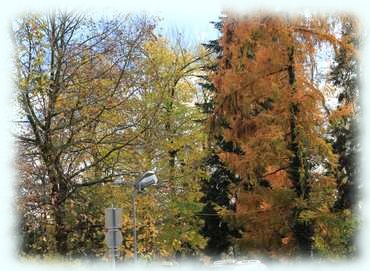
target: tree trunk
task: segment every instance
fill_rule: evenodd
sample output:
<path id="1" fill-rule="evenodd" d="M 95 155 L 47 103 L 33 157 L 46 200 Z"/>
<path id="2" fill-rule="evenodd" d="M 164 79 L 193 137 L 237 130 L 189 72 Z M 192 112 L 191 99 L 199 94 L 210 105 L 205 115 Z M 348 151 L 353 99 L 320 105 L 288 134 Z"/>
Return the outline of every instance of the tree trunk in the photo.
<path id="1" fill-rule="evenodd" d="M 52 204 L 54 209 L 55 231 L 55 240 L 56 250 L 59 255 L 65 256 L 68 250 L 68 233 L 65 222 L 66 218 L 65 202 L 65 198 L 67 194 L 67 188 L 63 179 L 56 177 L 53 173 L 54 176 L 50 178 L 52 183 Z"/>
<path id="2" fill-rule="evenodd" d="M 55 214 L 55 218 L 56 228 L 55 226 L 56 231 L 55 235 L 56 245 L 56 249 L 59 255 L 65 256 L 68 250 L 67 240 L 68 238 L 68 233 L 65 224 L 65 218 L 66 214 L 65 210 L 64 203 L 62 203 L 57 206 L 56 205 Z"/>
<path id="3" fill-rule="evenodd" d="M 309 197 L 308 170 L 308 166 L 305 162 L 304 151 L 299 144 L 299 134 L 297 130 L 297 118 L 299 111 L 299 107 L 298 103 L 292 103 L 290 106 L 290 128 L 291 134 L 289 148 L 292 154 L 288 171 L 289 177 L 291 180 L 297 196 L 307 200 Z M 312 249 L 313 224 L 310 222 L 303 222 L 298 220 L 299 216 L 303 209 L 299 207 L 296 207 L 293 212 L 293 231 L 298 247 L 300 253 L 304 256 L 310 256 Z M 288 47 L 288 76 L 289 84 L 292 90 L 292 95 L 294 95 L 296 91 L 296 80 L 294 64 L 294 47 Z"/>
<path id="4" fill-rule="evenodd" d="M 171 122 L 172 117 L 171 116 L 173 112 L 173 102 L 175 94 L 175 87 L 172 87 L 170 91 L 170 96 L 171 100 L 169 104 L 167 109 L 168 119 L 165 125 L 165 127 L 169 141 L 170 141 L 172 145 L 173 142 L 173 137 L 172 139 L 173 134 Z M 168 152 L 169 159 L 168 163 L 169 167 L 169 178 L 174 184 L 175 170 L 175 163 L 178 151 L 172 147 Z"/>

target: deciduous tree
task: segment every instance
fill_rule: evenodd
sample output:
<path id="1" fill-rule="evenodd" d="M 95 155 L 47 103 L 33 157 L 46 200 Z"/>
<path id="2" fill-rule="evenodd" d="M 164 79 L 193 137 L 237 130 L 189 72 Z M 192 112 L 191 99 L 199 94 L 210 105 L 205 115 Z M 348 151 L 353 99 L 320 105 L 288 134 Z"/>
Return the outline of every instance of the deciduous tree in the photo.
<path id="1" fill-rule="evenodd" d="M 76 13 L 57 12 L 45 16 L 32 14 L 23 17 L 14 24 L 13 34 L 16 51 L 17 85 L 17 96 L 20 109 L 19 115 L 25 120 L 18 129 L 17 136 L 20 147 L 20 155 L 34 177 L 38 174 L 37 178 L 30 180 L 38 187 L 42 187 L 42 197 L 38 198 L 37 206 L 48 206 L 46 215 L 54 228 L 55 248 L 58 253 L 64 255 L 69 251 L 68 238 L 73 230 L 67 222 L 67 211 L 66 202 L 77 189 L 109 181 L 117 174 L 114 169 L 114 164 L 105 162 L 134 142 L 148 127 L 142 124 L 145 117 L 154 113 L 141 111 L 136 108 L 133 100 L 143 79 L 141 61 L 144 44 L 153 37 L 153 20 L 143 17 L 130 17 L 96 22 Z"/>

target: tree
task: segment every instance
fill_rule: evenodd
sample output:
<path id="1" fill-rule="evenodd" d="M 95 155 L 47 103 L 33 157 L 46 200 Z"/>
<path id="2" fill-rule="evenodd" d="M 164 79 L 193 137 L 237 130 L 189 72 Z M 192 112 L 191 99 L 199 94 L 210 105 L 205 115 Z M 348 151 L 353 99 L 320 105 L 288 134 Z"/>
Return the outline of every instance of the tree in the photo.
<path id="1" fill-rule="evenodd" d="M 357 206 L 359 199 L 359 191 L 357 158 L 360 151 L 360 147 L 358 137 L 359 130 L 358 125 L 358 117 L 360 110 L 358 101 L 359 97 L 358 75 L 358 58 L 355 53 L 341 48 L 336 52 L 335 61 L 331 68 L 330 76 L 329 78 L 337 96 L 337 105 L 330 118 L 330 133 L 332 137 L 330 141 L 333 146 L 333 150 L 338 156 L 339 165 L 337 175 L 337 185 L 338 195 L 334 204 L 331 217 L 327 219 L 326 233 L 320 241 L 323 245 L 322 239 L 329 240 L 328 244 L 321 246 L 321 252 L 331 257 L 340 256 L 352 256 L 356 254 L 355 237 L 358 229 Z M 355 18 L 347 15 L 338 18 L 338 22 L 341 26 L 341 32 L 340 37 L 342 42 L 357 49 L 360 41 L 358 26 Z"/>
<path id="2" fill-rule="evenodd" d="M 320 44 L 330 44 L 334 49 L 341 48 L 352 52 L 352 48 L 336 38 L 329 25 L 327 18 L 311 16 L 291 18 L 275 15 L 260 14 L 255 16 L 243 17 L 228 13 L 223 20 L 223 26 L 220 44 L 223 53 L 218 63 L 219 67 L 212 80 L 216 89 L 215 102 L 215 109 L 210 119 L 211 129 L 216 136 L 220 135 L 240 149 L 240 153 L 220 151 L 219 157 L 243 180 L 233 188 L 238 194 L 236 223 L 244 228 L 243 240 L 248 249 L 267 250 L 269 255 L 287 254 L 291 253 L 309 255 L 314 247 L 314 237 L 323 214 L 329 213 L 336 195 L 335 178 L 337 158 L 326 138 L 327 130 L 325 96 L 312 80 L 312 72 Z M 289 250 L 284 249 L 289 246 Z"/>
<path id="3" fill-rule="evenodd" d="M 202 205 L 199 201 L 201 194 L 198 179 L 205 174 L 199 164 L 205 152 L 205 135 L 201 121 L 206 118 L 194 104 L 197 100 L 196 78 L 200 72 L 199 60 L 204 52 L 190 51 L 178 39 L 174 44 L 162 37 L 157 38 L 147 42 L 144 47 L 145 60 L 143 66 L 143 71 L 145 83 L 140 86 L 140 94 L 137 98 L 136 108 L 151 108 L 156 109 L 156 113 L 147 117 L 143 122 L 144 126 L 150 126 L 137 140 L 135 146 L 131 148 L 126 148 L 126 152 L 116 159 L 121 160 L 124 156 L 126 162 L 130 160 L 130 167 L 133 172 L 145 169 L 156 168 L 160 185 L 137 195 L 137 206 L 138 250 L 140 257 L 147 259 L 164 258 L 172 259 L 178 257 L 196 255 L 204 245 L 204 238 L 198 233 L 202 224 L 197 215 Z M 124 205 L 123 229 L 125 233 L 124 237 L 123 256 L 131 256 L 133 241 L 130 233 L 132 226 L 130 215 L 130 203 L 128 199 L 132 190 L 128 187 L 123 187 L 119 197 Z"/>
<path id="4" fill-rule="evenodd" d="M 356 178 L 357 174 L 356 160 L 359 150 L 358 140 L 357 138 L 358 134 L 357 121 L 359 109 L 358 100 L 359 95 L 358 78 L 358 60 L 355 54 L 347 51 L 342 48 L 336 53 L 335 63 L 332 67 L 330 78 L 334 87 L 338 90 L 337 95 L 338 104 L 336 109 L 331 118 L 332 133 L 335 138 L 333 145 L 335 151 L 339 156 L 339 175 L 338 184 L 339 196 L 336 204 L 336 208 L 341 209 L 355 209 L 356 197 L 359 194 L 356 191 Z M 342 28 L 341 39 L 346 43 L 352 46 L 358 47 L 359 39 L 359 35 L 355 19 L 345 15 L 341 20 Z"/>
<path id="5" fill-rule="evenodd" d="M 32 189 L 35 189 L 37 199 L 32 208 L 42 209 L 48 219 L 47 223 L 51 224 L 53 228 L 50 232 L 56 241 L 47 245 L 51 251 L 55 243 L 55 251 L 64 256 L 69 251 L 68 238 L 73 230 L 66 220 L 67 216 L 66 201 L 79 189 L 110 181 L 117 174 L 125 174 L 125 170 L 118 173 L 114 170 L 114 164 L 106 163 L 113 155 L 121 152 L 138 138 L 148 127 L 142 125 L 143 119 L 154 112 L 137 111 L 133 100 L 142 81 L 142 70 L 141 61 L 144 44 L 153 37 L 153 20 L 143 17 L 129 17 L 112 20 L 104 20 L 97 23 L 81 15 L 58 12 L 46 16 L 32 15 L 24 16 L 15 23 L 13 34 L 16 51 L 17 83 L 17 96 L 20 109 L 19 115 L 25 118 L 18 130 L 17 134 L 23 166 L 28 168 L 32 176 Z M 26 193 L 32 192 L 28 188 L 22 185 Z M 32 225 L 34 221 L 24 221 Z"/>
<path id="6" fill-rule="evenodd" d="M 229 189 L 233 183 L 237 183 L 238 179 L 224 164 L 216 154 L 213 151 L 205 160 L 205 167 L 210 176 L 207 178 L 203 178 L 202 190 L 203 192 L 202 202 L 204 202 L 204 206 L 201 213 L 202 218 L 204 221 L 204 226 L 201 232 L 207 239 L 207 244 L 204 250 L 206 254 L 216 259 L 222 255 L 230 251 L 234 244 L 234 238 L 240 238 L 239 229 L 227 221 L 219 212 L 222 209 L 234 210 L 234 206 L 232 200 Z"/>
<path id="7" fill-rule="evenodd" d="M 180 35 L 176 41 L 172 44 L 165 39 L 160 37 L 153 41 L 146 44 L 147 60 L 145 64 L 145 73 L 150 84 L 143 94 L 143 104 L 152 104 L 158 100 L 162 101 L 157 114 L 148 120 L 155 123 L 145 134 L 141 139 L 139 157 L 147 167 L 157 167 L 160 184 L 158 190 L 151 196 L 146 196 L 150 202 L 156 206 L 154 219 L 158 233 L 155 239 L 155 246 L 160 247 L 159 255 L 164 257 L 185 256 L 194 256 L 204 245 L 204 239 L 199 233 L 199 229 L 202 225 L 197 215 L 202 206 L 199 200 L 201 196 L 200 186 L 198 182 L 199 178 L 204 175 L 200 162 L 204 155 L 206 139 L 201 120 L 206 118 L 195 105 L 197 98 L 196 79 L 200 72 L 200 65 L 199 61 L 205 52 L 199 51 L 193 52 L 181 44 Z"/>
<path id="8" fill-rule="evenodd" d="M 203 194 L 202 201 L 204 205 L 201 216 L 204 221 L 204 226 L 201 232 L 207 239 L 207 244 L 204 250 L 207 255 L 216 259 L 230 251 L 234 245 L 234 238 L 240 238 L 239 228 L 234 227 L 220 214 L 219 210 L 226 209 L 235 211 L 235 206 L 232 202 L 233 195 L 231 189 L 232 184 L 240 181 L 236 174 L 222 162 L 217 153 L 217 149 L 219 148 L 226 152 L 233 152 L 238 153 L 239 151 L 232 142 L 225 142 L 224 138 L 220 135 L 216 140 L 212 140 L 212 136 L 208 136 L 208 154 L 203 163 L 208 176 L 202 179 L 202 190 Z M 214 101 L 215 87 L 209 78 L 219 69 L 218 60 L 222 55 L 222 48 L 219 44 L 219 40 L 213 40 L 203 45 L 206 50 L 210 52 L 210 58 L 203 59 L 203 69 L 206 73 L 203 77 L 204 80 L 199 83 L 203 94 L 202 100 L 198 105 L 204 113 L 210 115 L 214 110 Z M 222 30 L 222 21 L 220 22 L 213 22 L 215 28 L 220 31 Z M 206 131 L 210 132 L 208 126 Z M 203 124 L 207 127 L 207 122 Z"/>

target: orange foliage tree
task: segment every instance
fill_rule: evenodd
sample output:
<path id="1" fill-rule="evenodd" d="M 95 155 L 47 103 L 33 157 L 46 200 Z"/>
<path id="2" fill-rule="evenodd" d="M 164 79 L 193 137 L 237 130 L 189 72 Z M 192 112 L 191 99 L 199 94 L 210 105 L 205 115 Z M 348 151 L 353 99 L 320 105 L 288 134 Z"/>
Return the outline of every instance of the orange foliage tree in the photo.
<path id="1" fill-rule="evenodd" d="M 329 46 L 335 50 L 342 49 L 353 50 L 336 37 L 332 30 L 328 18 L 315 16 L 295 17 L 261 14 L 245 17 L 227 13 L 222 22 L 223 26 L 220 42 L 223 53 L 218 62 L 218 70 L 212 75 L 212 81 L 216 89 L 214 98 L 215 108 L 210 118 L 210 129 L 214 136 L 221 136 L 242 150 L 240 154 L 220 150 L 219 156 L 230 168 L 240 176 L 241 182 L 235 185 L 234 189 L 238 196 L 237 206 L 235 214 L 229 214 L 230 221 L 243 228 L 243 236 L 238 243 L 239 249 L 244 251 L 264 253 L 272 256 L 297 254 L 308 255 L 314 251 L 314 241 L 320 219 L 324 213 L 328 213 L 335 200 L 336 191 L 334 178 L 338 160 L 326 138 L 328 113 L 325 97 L 315 83 L 314 74 L 317 56 L 322 45 Z"/>

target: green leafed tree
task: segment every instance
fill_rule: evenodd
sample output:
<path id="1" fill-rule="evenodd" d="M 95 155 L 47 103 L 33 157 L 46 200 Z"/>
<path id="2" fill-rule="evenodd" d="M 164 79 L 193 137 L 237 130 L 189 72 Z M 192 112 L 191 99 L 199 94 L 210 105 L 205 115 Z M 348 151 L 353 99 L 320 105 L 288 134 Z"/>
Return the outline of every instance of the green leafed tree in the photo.
<path id="1" fill-rule="evenodd" d="M 140 162 L 141 167 L 151 168 L 157 167 L 160 185 L 149 194 L 143 195 L 142 200 L 146 200 L 147 204 L 156 205 L 152 214 L 157 234 L 155 241 L 155 246 L 152 250 L 154 255 L 167 257 L 171 258 L 175 256 L 195 256 L 204 245 L 204 238 L 200 235 L 199 230 L 202 224 L 197 214 L 202 208 L 200 201 L 201 194 L 199 179 L 205 175 L 200 165 L 206 148 L 206 136 L 202 124 L 205 116 L 195 105 L 198 99 L 197 79 L 201 72 L 199 63 L 204 52 L 187 49 L 179 40 L 171 44 L 165 39 L 161 37 L 145 45 L 147 57 L 145 65 L 146 80 L 151 83 L 143 90 L 143 106 L 149 106 L 159 100 L 158 113 L 146 120 L 153 123 L 152 129 L 148 129 L 140 140 L 138 152 L 135 154 Z"/>

